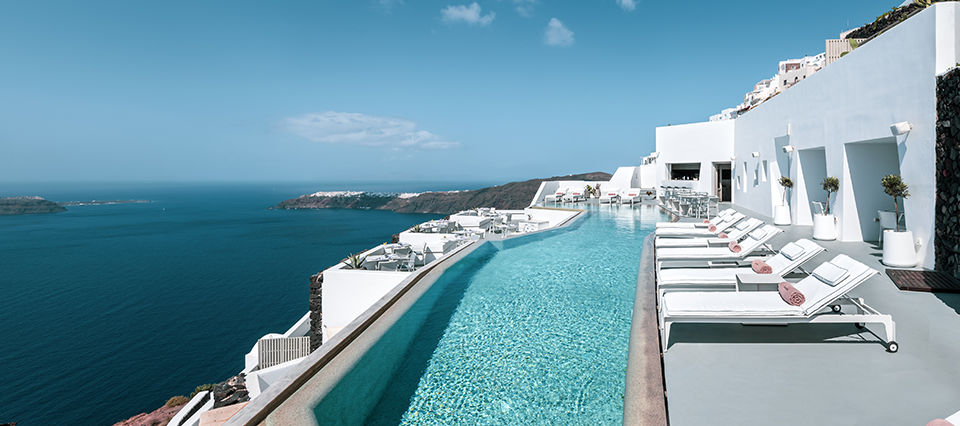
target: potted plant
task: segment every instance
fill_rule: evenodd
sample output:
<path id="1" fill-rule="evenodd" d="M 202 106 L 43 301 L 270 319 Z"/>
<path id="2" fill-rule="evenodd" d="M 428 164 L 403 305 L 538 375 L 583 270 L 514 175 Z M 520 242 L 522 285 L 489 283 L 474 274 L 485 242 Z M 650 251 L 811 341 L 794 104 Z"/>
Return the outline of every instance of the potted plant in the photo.
<path id="1" fill-rule="evenodd" d="M 912 232 L 905 229 L 901 231 L 899 224 L 899 207 L 897 201 L 898 197 L 905 199 L 910 196 L 907 183 L 904 182 L 899 174 L 892 174 L 884 177 L 881 181 L 885 193 L 894 198 L 896 229 L 883 230 L 883 255 L 882 260 L 885 265 L 897 267 L 913 267 L 917 264 Z"/>
<path id="2" fill-rule="evenodd" d="M 791 223 L 790 210 L 788 205 L 786 205 L 785 200 L 787 189 L 793 188 L 794 184 L 790 178 L 782 175 L 778 182 L 783 188 L 783 194 L 782 201 L 780 206 L 775 206 L 774 213 L 774 225 L 790 225 Z"/>
<path id="3" fill-rule="evenodd" d="M 360 254 L 352 254 L 342 261 L 346 266 L 347 268 L 352 269 L 362 269 L 365 260 L 365 256 L 361 256 Z"/>
<path id="4" fill-rule="evenodd" d="M 813 226 L 813 238 L 820 240 L 836 240 L 836 219 L 834 215 L 830 214 L 830 197 L 832 193 L 838 192 L 839 188 L 839 180 L 835 177 L 825 177 L 821 183 L 823 190 L 827 192 L 827 199 L 822 215 L 814 215 Z"/>

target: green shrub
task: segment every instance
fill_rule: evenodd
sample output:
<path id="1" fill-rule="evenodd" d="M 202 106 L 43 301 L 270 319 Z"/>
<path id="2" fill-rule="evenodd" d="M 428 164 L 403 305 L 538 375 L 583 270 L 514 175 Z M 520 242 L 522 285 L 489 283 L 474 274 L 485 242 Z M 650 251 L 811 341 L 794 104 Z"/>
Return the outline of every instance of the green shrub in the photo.
<path id="1" fill-rule="evenodd" d="M 205 384 L 203 385 L 197 386 L 194 392 L 190 394 L 189 398 L 191 398 L 191 399 L 199 393 L 205 391 L 211 390 L 214 388 L 215 384 Z"/>
<path id="2" fill-rule="evenodd" d="M 166 402 L 165 407 L 174 407 L 184 405 L 191 399 L 181 395 L 182 396 L 175 396 L 171 398 Z"/>

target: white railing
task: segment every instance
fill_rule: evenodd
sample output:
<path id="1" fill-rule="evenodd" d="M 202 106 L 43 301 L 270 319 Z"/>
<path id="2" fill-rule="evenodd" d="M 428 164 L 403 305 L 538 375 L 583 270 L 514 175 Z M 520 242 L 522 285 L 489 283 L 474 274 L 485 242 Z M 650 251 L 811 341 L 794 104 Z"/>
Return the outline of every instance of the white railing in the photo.
<path id="1" fill-rule="evenodd" d="M 302 337 L 274 338 L 260 339 L 258 342 L 258 368 L 264 369 L 289 361 L 304 357 L 310 354 L 310 341 L 308 336 Z"/>

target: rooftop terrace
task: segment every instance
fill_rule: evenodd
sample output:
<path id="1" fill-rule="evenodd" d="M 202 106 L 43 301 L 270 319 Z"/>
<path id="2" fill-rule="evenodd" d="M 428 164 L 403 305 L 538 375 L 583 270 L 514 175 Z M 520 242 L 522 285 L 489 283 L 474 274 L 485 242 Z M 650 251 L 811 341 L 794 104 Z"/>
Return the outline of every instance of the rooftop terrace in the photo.
<path id="1" fill-rule="evenodd" d="M 946 417 L 960 410 L 960 367 L 956 361 L 960 350 L 960 294 L 928 293 L 900 291 L 884 272 L 886 268 L 880 261 L 882 253 L 876 242 L 816 241 L 828 250 L 806 263 L 808 271 L 842 253 L 880 271 L 849 293 L 885 314 L 891 314 L 896 324 L 899 353 L 884 351 L 885 334 L 881 326 L 869 324 L 862 331 L 850 324 L 823 324 L 776 326 L 745 326 L 738 324 L 677 324 L 673 326 L 663 362 L 667 415 L 672 426 L 716 424 L 759 425 L 859 424 L 925 424 L 933 419 Z M 771 245 L 778 249 L 789 242 L 812 237 L 812 226 L 781 226 L 786 231 L 772 240 Z M 637 368 L 628 371 L 628 382 L 658 381 L 654 374 Z M 624 424 L 642 424 L 643 415 L 628 406 Z M 772 219 L 738 206 L 728 206 L 771 224 Z M 635 340 L 652 334 L 631 335 Z M 627 398 L 633 398 L 628 384 Z M 652 262 L 652 254 L 643 261 Z"/>

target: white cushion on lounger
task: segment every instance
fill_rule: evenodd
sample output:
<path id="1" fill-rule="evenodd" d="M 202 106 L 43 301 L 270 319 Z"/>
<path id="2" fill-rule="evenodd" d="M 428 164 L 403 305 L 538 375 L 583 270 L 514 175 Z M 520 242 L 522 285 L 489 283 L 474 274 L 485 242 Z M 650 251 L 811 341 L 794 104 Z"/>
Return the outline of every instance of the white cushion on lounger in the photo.
<path id="1" fill-rule="evenodd" d="M 734 316 L 738 317 L 761 316 L 802 316 L 804 311 L 800 307 L 788 305 L 784 301 L 778 292 L 673 292 L 664 295 L 663 308 L 667 316 L 702 316 L 713 317 Z"/>
<path id="2" fill-rule="evenodd" d="M 793 242 L 791 242 L 784 246 L 780 251 L 787 259 L 791 260 L 795 260 L 804 254 L 805 250 L 803 247 Z"/>
<path id="3" fill-rule="evenodd" d="M 754 231 L 749 234 L 750 237 L 756 240 L 760 240 L 766 235 L 768 231 L 762 228 Z"/>
<path id="4" fill-rule="evenodd" d="M 746 229 L 749 225 L 749 223 L 745 222 L 740 222 L 733 227 L 737 229 L 737 230 L 741 230 Z"/>
<path id="5" fill-rule="evenodd" d="M 716 232 L 711 232 L 706 228 L 679 228 L 668 227 L 664 228 L 656 228 L 656 236 L 669 236 L 712 237 L 716 237 Z"/>
<path id="6" fill-rule="evenodd" d="M 834 286 L 848 275 L 849 275 L 849 271 L 830 262 L 825 262 L 825 263 L 816 268 L 812 273 L 812 275 L 825 283 L 829 285 Z"/>
<path id="7" fill-rule="evenodd" d="M 719 283 L 726 282 L 732 285 L 736 284 L 736 275 L 739 273 L 752 273 L 752 267 L 732 267 L 728 268 L 684 268 L 662 269 L 659 271 L 660 279 L 657 285 L 674 286 L 691 285 Z"/>

